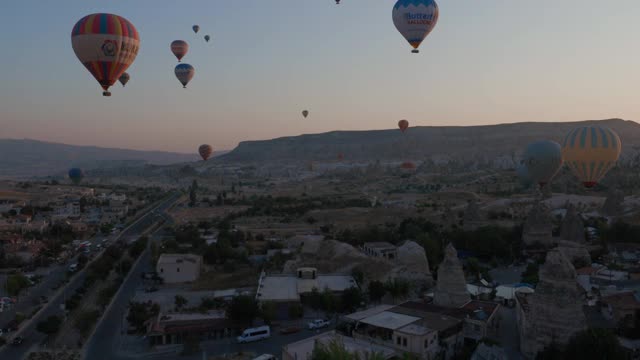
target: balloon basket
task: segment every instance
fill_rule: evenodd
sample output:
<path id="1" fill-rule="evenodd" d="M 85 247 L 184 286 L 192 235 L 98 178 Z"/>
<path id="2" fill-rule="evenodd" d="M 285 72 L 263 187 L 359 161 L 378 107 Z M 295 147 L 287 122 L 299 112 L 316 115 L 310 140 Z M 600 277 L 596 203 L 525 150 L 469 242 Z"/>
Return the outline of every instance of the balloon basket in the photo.
<path id="1" fill-rule="evenodd" d="M 107 91 L 104 91 L 103 94 L 103 96 L 108 97 L 112 96 L 111 95 L 111 92 Z"/>
<path id="2" fill-rule="evenodd" d="M 418 49 L 414 49 L 410 52 L 415 54 L 419 53 L 419 50 Z"/>

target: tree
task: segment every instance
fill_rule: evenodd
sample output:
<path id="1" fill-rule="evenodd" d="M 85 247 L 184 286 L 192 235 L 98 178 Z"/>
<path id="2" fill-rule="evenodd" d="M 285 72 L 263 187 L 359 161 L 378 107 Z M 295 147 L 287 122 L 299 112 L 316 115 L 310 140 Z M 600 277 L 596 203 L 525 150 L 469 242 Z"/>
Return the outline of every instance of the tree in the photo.
<path id="1" fill-rule="evenodd" d="M 298 319 L 303 317 L 304 313 L 304 309 L 302 305 L 295 303 L 289 305 L 288 312 L 289 318 L 294 319 Z"/>
<path id="2" fill-rule="evenodd" d="M 311 308 L 316 311 L 322 309 L 323 307 L 323 300 L 322 295 L 318 290 L 317 288 L 313 288 L 310 294 L 306 297 L 306 301 Z"/>
<path id="3" fill-rule="evenodd" d="M 605 359 L 610 360 L 621 359 L 625 359 L 624 352 L 615 334 L 611 331 L 607 329 L 590 329 L 576 334 L 569 342 L 564 353 L 566 359 L 579 359 L 588 360 Z"/>
<path id="4" fill-rule="evenodd" d="M 355 311 L 360 306 L 364 299 L 363 298 L 362 293 L 360 289 L 356 287 L 352 287 L 347 289 L 342 293 L 341 297 L 343 310 L 351 312 Z"/>
<path id="5" fill-rule="evenodd" d="M 36 327 L 37 331 L 38 331 L 47 335 L 51 335 L 57 333 L 61 327 L 62 321 L 61 317 L 55 316 L 50 316 L 44 320 L 39 322 Z"/>
<path id="6" fill-rule="evenodd" d="M 229 305 L 228 309 L 227 314 L 230 320 L 237 321 L 250 326 L 253 322 L 260 312 L 257 301 L 253 297 L 244 295 L 234 297 Z"/>
<path id="7" fill-rule="evenodd" d="M 268 301 L 267 302 L 263 302 L 261 305 L 261 316 L 263 320 L 267 325 L 271 325 L 272 321 L 275 320 L 277 313 L 277 306 L 274 302 Z"/>
<path id="8" fill-rule="evenodd" d="M 527 266 L 526 270 L 522 273 L 522 282 L 530 284 L 535 285 L 538 283 L 539 279 L 538 273 L 539 269 L 539 265 L 536 263 L 529 263 Z"/>
<path id="9" fill-rule="evenodd" d="M 395 303 L 397 299 L 406 297 L 409 293 L 410 288 L 410 284 L 404 280 L 398 279 L 394 279 L 386 282 L 385 287 L 386 289 L 392 297 Z"/>
<path id="10" fill-rule="evenodd" d="M 96 310 L 92 310 L 88 311 L 81 311 L 76 317 L 74 321 L 74 325 L 81 334 L 86 336 L 91 330 L 100 316 L 101 315 L 100 311 Z"/>
<path id="11" fill-rule="evenodd" d="M 369 285 L 368 289 L 369 297 L 372 302 L 379 302 L 386 293 L 387 289 L 386 291 L 385 285 L 381 282 L 376 280 L 370 282 Z"/>
<path id="12" fill-rule="evenodd" d="M 175 303 L 176 310 L 179 310 L 188 303 L 188 300 L 184 297 L 180 295 L 177 295 L 176 294 L 174 303 Z"/>
<path id="13" fill-rule="evenodd" d="M 337 311 L 338 307 L 338 302 L 334 294 L 327 288 L 325 288 L 321 295 L 322 297 L 322 307 L 325 311 L 329 313 L 333 313 Z"/>
<path id="14" fill-rule="evenodd" d="M 5 288 L 7 292 L 10 296 L 18 296 L 22 291 L 30 286 L 30 282 L 24 275 L 20 274 L 16 274 L 8 276 L 6 281 Z"/>

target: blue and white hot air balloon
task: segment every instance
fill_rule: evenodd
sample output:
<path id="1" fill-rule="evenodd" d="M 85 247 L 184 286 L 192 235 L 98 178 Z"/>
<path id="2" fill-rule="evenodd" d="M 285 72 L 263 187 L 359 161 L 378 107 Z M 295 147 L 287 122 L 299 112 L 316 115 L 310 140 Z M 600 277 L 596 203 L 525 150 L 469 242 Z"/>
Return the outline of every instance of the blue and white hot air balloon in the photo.
<path id="1" fill-rule="evenodd" d="M 553 141 L 546 140 L 534 142 L 528 145 L 525 150 L 522 161 L 527 170 L 527 174 L 531 181 L 540 185 L 541 187 L 550 182 L 559 170 L 563 163 L 561 145 Z"/>
<path id="2" fill-rule="evenodd" d="M 176 76 L 185 89 L 186 85 L 190 82 L 193 77 L 195 73 L 195 71 L 194 67 L 189 64 L 183 63 L 176 65 L 174 72 L 175 71 Z"/>
<path id="3" fill-rule="evenodd" d="M 394 6 L 392 14 L 394 24 L 398 30 L 413 47 L 412 53 L 419 53 L 418 48 L 425 38 L 433 29 L 437 22 L 439 14 L 438 6 L 434 0 L 398 0 Z"/>

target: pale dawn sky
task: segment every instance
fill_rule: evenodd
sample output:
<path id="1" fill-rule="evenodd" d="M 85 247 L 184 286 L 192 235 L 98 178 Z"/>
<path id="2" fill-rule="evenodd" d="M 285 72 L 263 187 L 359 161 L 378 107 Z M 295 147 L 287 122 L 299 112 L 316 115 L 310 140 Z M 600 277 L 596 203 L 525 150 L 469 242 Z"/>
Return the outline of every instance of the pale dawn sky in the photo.
<path id="1" fill-rule="evenodd" d="M 639 0 L 572 0 L 550 1 L 493 0 L 439 0 L 440 19 L 415 56 L 390 19 L 394 0 L 343 0 L 339 6 L 332 0 L 59 0 L 0 1 L 0 40 L 5 50 L 0 63 L 0 138 L 27 138 L 82 145 L 185 152 L 194 152 L 200 143 L 209 143 L 216 149 L 231 149 L 241 141 L 329 131 L 395 128 L 399 119 L 408 119 L 412 126 L 488 124 L 527 121 L 572 121 L 616 117 L 639 120 L 640 8 Z M 77 20 L 93 12 L 111 12 L 131 20 L 141 35 L 140 53 L 128 71 L 132 78 L 125 89 L 116 83 L 109 98 L 102 97 L 100 87 L 74 55 L 69 34 Z M 177 81 L 172 70 L 177 63 L 168 46 L 175 39 L 187 40 L 192 48 L 183 61 L 194 66 L 197 74 L 185 91 Z M 202 28 L 196 36 L 190 28 L 197 23 Z M 300 114 L 304 108 L 311 112 L 306 120 Z M 205 34 L 212 35 L 209 44 L 202 39 Z"/>

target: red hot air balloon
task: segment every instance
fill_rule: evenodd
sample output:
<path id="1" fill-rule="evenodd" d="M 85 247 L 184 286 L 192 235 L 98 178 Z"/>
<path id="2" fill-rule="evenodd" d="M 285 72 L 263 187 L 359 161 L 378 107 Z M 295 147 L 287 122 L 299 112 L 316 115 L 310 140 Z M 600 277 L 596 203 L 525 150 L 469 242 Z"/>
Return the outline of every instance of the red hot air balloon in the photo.
<path id="1" fill-rule="evenodd" d="M 213 153 L 213 150 L 211 146 L 207 144 L 202 144 L 204 145 L 200 145 L 198 151 L 203 160 L 208 160 Z"/>
<path id="2" fill-rule="evenodd" d="M 401 120 L 398 122 L 398 126 L 403 133 L 407 130 L 409 126 L 409 122 L 406 120 Z"/>
<path id="3" fill-rule="evenodd" d="M 182 58 L 186 55 L 189 49 L 189 46 L 187 42 L 182 40 L 176 40 L 171 43 L 171 50 L 178 60 L 180 62 Z"/>
<path id="4" fill-rule="evenodd" d="M 134 61 L 137 55 L 140 44 L 139 34 L 133 24 L 124 18 L 117 15 L 104 13 L 96 13 L 84 17 L 75 24 L 71 32 L 72 47 L 77 57 L 98 82 L 104 90 L 103 95 L 110 96 L 111 94 L 108 90 L 120 77 Z"/>

